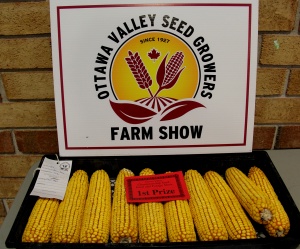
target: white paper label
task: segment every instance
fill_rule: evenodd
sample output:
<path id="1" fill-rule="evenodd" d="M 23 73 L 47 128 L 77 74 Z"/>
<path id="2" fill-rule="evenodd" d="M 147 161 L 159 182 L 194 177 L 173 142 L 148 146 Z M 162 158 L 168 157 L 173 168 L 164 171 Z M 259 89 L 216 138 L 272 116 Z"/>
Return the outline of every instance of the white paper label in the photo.
<path id="1" fill-rule="evenodd" d="M 45 158 L 43 163 L 40 169 L 39 175 L 36 182 L 34 187 L 30 195 L 39 196 L 45 198 L 55 198 L 61 200 L 63 200 L 67 186 L 71 170 L 72 165 L 72 161 L 62 161 L 52 160 Z"/>

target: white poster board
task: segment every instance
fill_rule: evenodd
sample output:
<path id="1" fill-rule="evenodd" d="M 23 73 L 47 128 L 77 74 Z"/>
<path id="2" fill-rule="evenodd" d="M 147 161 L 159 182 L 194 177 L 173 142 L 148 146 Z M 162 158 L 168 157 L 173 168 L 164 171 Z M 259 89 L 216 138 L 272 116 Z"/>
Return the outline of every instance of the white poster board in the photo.
<path id="1" fill-rule="evenodd" d="M 65 156 L 105 156 L 128 155 L 188 154 L 240 152 L 250 152 L 252 148 L 254 120 L 257 53 L 258 15 L 258 0 L 232 1 L 219 0 L 161 1 L 88 0 L 51 0 L 51 31 L 57 124 L 60 155 Z"/>

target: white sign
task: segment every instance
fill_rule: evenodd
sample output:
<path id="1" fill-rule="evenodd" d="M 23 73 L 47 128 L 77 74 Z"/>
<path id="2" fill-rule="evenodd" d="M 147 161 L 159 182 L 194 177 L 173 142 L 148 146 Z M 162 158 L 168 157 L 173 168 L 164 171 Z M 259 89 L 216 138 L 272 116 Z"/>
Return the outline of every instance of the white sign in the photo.
<path id="1" fill-rule="evenodd" d="M 64 156 L 95 156 L 220 153 L 233 152 L 247 152 L 252 150 L 254 118 L 257 53 L 258 13 L 258 0 L 235 1 L 216 0 L 166 1 L 142 1 L 106 0 L 102 1 L 90 0 L 51 0 L 51 28 L 58 137 L 60 154 Z"/>

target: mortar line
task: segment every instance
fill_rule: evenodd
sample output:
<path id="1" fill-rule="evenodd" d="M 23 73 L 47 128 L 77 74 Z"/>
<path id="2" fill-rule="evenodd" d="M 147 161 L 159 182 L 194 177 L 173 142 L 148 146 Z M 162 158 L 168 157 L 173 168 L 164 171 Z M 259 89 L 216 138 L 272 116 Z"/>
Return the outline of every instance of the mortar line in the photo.
<path id="1" fill-rule="evenodd" d="M 23 153 L 19 151 L 16 139 L 14 130 L 16 129 L 14 129 L 11 131 L 13 143 L 15 149 L 15 153 L 13 154 L 18 155 L 23 155 Z"/>
<path id="2" fill-rule="evenodd" d="M 295 19 L 294 30 L 291 32 L 298 34 L 300 33 L 300 28 L 299 30 L 300 26 L 299 28 L 300 22 L 300 4 L 299 0 L 297 2 L 297 5 L 298 3 L 297 10 Z"/>
<path id="3" fill-rule="evenodd" d="M 298 65 L 274 65 L 268 64 L 270 65 L 266 64 L 261 65 L 260 63 L 259 68 L 278 68 L 287 69 L 287 67 L 292 69 L 293 68 L 300 68 L 300 66 Z"/>
<path id="4" fill-rule="evenodd" d="M 0 39 L 4 39 L 2 40 L 9 39 L 18 39 L 35 38 L 49 38 L 51 37 L 51 33 L 47 32 L 48 33 L 31 34 L 18 34 L 14 35 L 6 34 L 8 35 L 3 34 L 5 35 L 0 35 Z"/>
<path id="5" fill-rule="evenodd" d="M 257 50 L 257 68 L 261 67 L 260 66 L 260 61 L 262 46 L 262 35 L 258 35 L 258 42 L 257 47 L 258 45 Z"/>
<path id="6" fill-rule="evenodd" d="M 262 127 L 274 127 L 278 126 L 282 127 L 287 126 L 299 126 L 300 124 L 300 123 L 255 123 L 255 126 Z"/>
<path id="7" fill-rule="evenodd" d="M 287 97 L 282 95 L 282 94 L 280 95 L 256 95 L 256 99 L 271 99 L 269 98 L 273 99 L 271 98 L 277 99 L 284 98 L 288 98 L 293 99 L 291 98 L 298 99 L 299 99 L 299 96 L 298 95 L 288 96 Z"/>
<path id="8" fill-rule="evenodd" d="M 53 69 L 51 68 L 8 68 L 10 69 L 1 68 L 0 71 L 0 73 L 20 73 L 24 72 L 24 73 L 28 72 L 26 73 L 44 72 L 52 73 Z"/>
<path id="9" fill-rule="evenodd" d="M 282 31 L 278 30 L 272 31 L 274 30 L 267 30 L 265 31 L 258 31 L 258 34 L 261 35 L 288 35 L 292 33 L 294 31 L 292 30 L 284 30 Z"/>
<path id="10" fill-rule="evenodd" d="M 9 211 L 9 207 L 6 201 L 6 199 L 2 199 L 3 204 L 6 212 L 7 215 Z"/>
<path id="11" fill-rule="evenodd" d="M 277 127 L 275 129 L 275 133 L 273 138 L 272 149 L 273 151 L 275 149 L 277 138 L 279 134 L 279 125 L 274 126 Z"/>
<path id="12" fill-rule="evenodd" d="M 2 103 L 4 103 L 9 102 L 7 98 L 4 86 L 1 75 L 0 73 L 0 94 L 2 99 Z"/>
<path id="13" fill-rule="evenodd" d="M 288 97 L 287 95 L 287 91 L 289 83 L 289 80 L 291 72 L 291 68 L 287 68 L 287 71 L 285 76 L 285 80 L 283 88 L 283 92 L 281 96 L 284 97 Z"/>

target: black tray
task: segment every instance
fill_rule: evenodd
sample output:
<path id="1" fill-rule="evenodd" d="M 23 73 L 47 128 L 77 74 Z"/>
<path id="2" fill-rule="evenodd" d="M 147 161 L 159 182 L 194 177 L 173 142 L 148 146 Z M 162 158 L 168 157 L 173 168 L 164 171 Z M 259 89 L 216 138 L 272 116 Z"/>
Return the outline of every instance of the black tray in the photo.
<path id="1" fill-rule="evenodd" d="M 260 238 L 255 239 L 219 241 L 206 242 L 202 241 L 183 243 L 157 243 L 145 244 L 141 243 L 115 244 L 111 243 L 103 244 L 78 244 L 28 243 L 21 242 L 21 238 L 29 216 L 32 209 L 38 197 L 28 195 L 33 187 L 37 177 L 38 172 L 32 181 L 9 234 L 6 241 L 6 246 L 9 248 L 26 249 L 43 248 L 93 249 L 98 248 L 147 248 L 151 247 L 162 248 L 190 248 L 241 249 L 245 248 L 249 249 L 272 248 L 284 249 L 295 248 L 300 244 L 300 214 L 291 196 L 274 165 L 266 152 L 262 151 L 255 151 L 251 153 L 219 154 L 193 155 L 175 155 L 153 156 L 94 157 L 89 157 L 59 158 L 62 160 L 72 160 L 73 162 L 71 175 L 76 169 L 83 169 L 87 172 L 89 176 L 97 169 L 104 169 L 109 175 L 112 181 L 116 178 L 118 172 L 123 168 L 127 168 L 133 171 L 137 176 L 143 168 L 148 167 L 154 170 L 156 174 L 163 173 L 167 171 L 185 171 L 189 169 L 197 169 L 202 175 L 209 170 L 213 170 L 224 176 L 226 169 L 232 166 L 235 166 L 247 174 L 250 166 L 256 166 L 262 169 L 269 179 L 285 209 L 290 219 L 291 227 L 289 234 L 282 238 L 274 238 L 269 236 L 262 225 L 252 222 Z M 42 162 L 45 157 L 56 160 L 55 155 L 45 155 L 41 161 Z"/>

